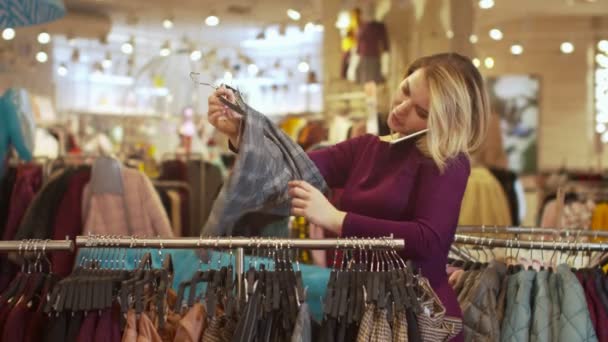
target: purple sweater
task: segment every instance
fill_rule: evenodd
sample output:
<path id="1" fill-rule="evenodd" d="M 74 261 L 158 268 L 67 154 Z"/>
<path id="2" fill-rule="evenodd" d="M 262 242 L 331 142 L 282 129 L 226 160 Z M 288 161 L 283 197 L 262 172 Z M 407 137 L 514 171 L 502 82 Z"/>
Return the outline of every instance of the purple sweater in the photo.
<path id="1" fill-rule="evenodd" d="M 462 200 L 470 171 L 469 159 L 463 155 L 451 161 L 442 175 L 432 160 L 422 155 L 412 140 L 392 145 L 381 141 L 377 136 L 365 135 L 310 154 L 330 188 L 344 188 L 339 209 L 347 212 L 343 226 L 342 237 L 379 237 L 391 235 L 405 240 L 405 249 L 399 254 L 404 258 L 412 260 L 427 278 L 445 306 L 447 315 L 461 317 L 461 313 L 456 296 L 449 285 L 446 270 L 447 256 L 455 234 Z"/>

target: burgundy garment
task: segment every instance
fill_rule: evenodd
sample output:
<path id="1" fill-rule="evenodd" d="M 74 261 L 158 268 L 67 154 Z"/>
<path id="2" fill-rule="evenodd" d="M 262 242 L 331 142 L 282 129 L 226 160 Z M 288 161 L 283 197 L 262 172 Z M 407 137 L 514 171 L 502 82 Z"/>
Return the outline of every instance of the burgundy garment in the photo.
<path id="1" fill-rule="evenodd" d="M 596 322 L 595 320 L 594 325 L 596 333 L 599 342 L 608 342 L 608 313 L 604 309 L 598 294 L 594 279 L 594 274 L 590 272 L 584 272 L 582 275 L 584 279 L 584 283 L 583 286 L 587 300 L 589 311 L 595 313 Z"/>
<path id="2" fill-rule="evenodd" d="M 68 189 L 60 201 L 55 218 L 52 239 L 60 240 L 64 240 L 68 237 L 73 240 L 77 235 L 81 235 L 84 226 L 84 222 L 82 216 L 82 199 L 84 186 L 89 182 L 91 173 L 89 168 L 80 170 L 70 177 Z M 53 272 L 63 278 L 69 275 L 72 271 L 75 255 L 75 253 L 67 252 L 52 252 L 51 257 Z"/>
<path id="3" fill-rule="evenodd" d="M 89 312 L 85 318 L 79 331 L 78 336 L 76 340 L 78 342 L 92 342 L 95 337 L 96 328 L 98 320 L 98 315 L 97 311 L 92 311 L 94 312 Z"/>
<path id="4" fill-rule="evenodd" d="M 389 50 L 389 43 L 388 34 L 384 23 L 375 21 L 371 21 L 363 24 L 358 31 L 357 51 L 360 56 L 371 57 L 379 57 L 381 53 Z"/>
<path id="5" fill-rule="evenodd" d="M 40 189 L 42 185 L 42 168 L 38 165 L 28 164 L 26 165 L 20 165 L 17 170 L 17 174 L 15 184 L 11 195 L 10 210 L 2 240 L 13 240 L 23 217 L 28 207 L 33 200 L 36 194 Z"/>
<path id="6" fill-rule="evenodd" d="M 169 160 L 163 162 L 161 166 L 161 174 L 159 178 L 161 180 L 167 180 L 188 182 L 188 171 L 186 163 L 180 160 Z"/>
<path id="7" fill-rule="evenodd" d="M 309 153 L 330 188 L 344 188 L 339 209 L 347 213 L 343 223 L 342 237 L 384 237 L 393 234 L 394 238 L 406 240 L 407 248 L 399 252 L 402 258 L 412 260 L 429 282 L 446 308 L 446 315 L 460 318 L 462 314 L 455 294 L 448 282 L 445 266 L 450 246 L 453 242 L 463 196 L 470 171 L 470 164 L 466 156 L 461 155 L 449 162 L 442 174 L 432 160 L 424 156 L 416 146 L 415 140 L 401 142 L 394 145 L 382 141 L 376 136 L 367 134 L 322 150 Z"/>
<path id="8" fill-rule="evenodd" d="M 580 271 L 575 273 L 575 275 L 584 290 L 585 297 L 588 309 L 593 326 L 595 331 L 597 332 L 598 319 L 596 310 L 593 299 L 592 299 L 588 290 L 587 282 L 584 275 L 582 271 Z"/>
<path id="9" fill-rule="evenodd" d="M 176 190 L 179 192 L 180 199 L 180 203 L 181 209 L 180 207 L 181 223 L 182 235 L 190 231 L 190 217 L 189 213 L 190 209 L 190 198 L 188 190 L 180 188 Z"/>
<path id="10" fill-rule="evenodd" d="M 32 314 L 31 320 L 27 323 L 27 327 L 25 331 L 24 342 L 37 342 L 42 341 L 44 336 L 48 321 L 48 315 L 42 311 L 38 311 Z"/>
<path id="11" fill-rule="evenodd" d="M 112 309 L 105 309 L 102 313 L 98 320 L 94 333 L 94 342 L 110 342 L 114 341 L 112 331 L 113 331 L 112 316 Z"/>
<path id="12" fill-rule="evenodd" d="M 25 329 L 27 324 L 31 319 L 33 315 L 32 310 L 28 309 L 27 304 L 24 300 L 20 300 L 16 305 L 10 312 L 5 323 L 5 328 L 2 334 L 2 342 L 23 341 L 25 336 Z"/>

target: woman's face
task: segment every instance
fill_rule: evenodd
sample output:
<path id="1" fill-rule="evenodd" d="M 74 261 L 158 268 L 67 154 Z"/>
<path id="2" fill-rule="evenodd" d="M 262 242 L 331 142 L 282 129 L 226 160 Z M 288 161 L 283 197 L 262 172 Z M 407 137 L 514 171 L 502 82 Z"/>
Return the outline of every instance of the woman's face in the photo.
<path id="1" fill-rule="evenodd" d="M 392 131 L 408 135 L 427 128 L 427 124 L 429 112 L 429 91 L 423 69 L 418 69 L 413 73 L 401 82 L 393 98 L 391 111 L 388 118 L 388 126 Z"/>

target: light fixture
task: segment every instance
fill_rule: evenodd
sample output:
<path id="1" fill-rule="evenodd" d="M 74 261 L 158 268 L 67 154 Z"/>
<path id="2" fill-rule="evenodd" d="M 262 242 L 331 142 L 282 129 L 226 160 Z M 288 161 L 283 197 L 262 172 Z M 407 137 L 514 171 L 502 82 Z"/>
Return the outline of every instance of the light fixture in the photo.
<path id="1" fill-rule="evenodd" d="M 489 30 L 489 35 L 493 40 L 497 40 L 497 41 L 502 39 L 503 38 L 503 34 L 502 31 L 496 28 Z"/>
<path id="2" fill-rule="evenodd" d="M 338 15 L 338 16 L 337 20 L 335 24 L 336 28 L 341 29 L 347 29 L 350 25 L 350 16 L 348 12 L 346 11 L 341 11 Z"/>
<path id="3" fill-rule="evenodd" d="M 477 58 L 473 58 L 472 61 L 473 65 L 478 68 L 480 67 L 481 63 L 481 61 Z"/>
<path id="4" fill-rule="evenodd" d="M 489 9 L 494 7 L 495 3 L 495 1 L 493 0 L 479 0 L 478 4 L 481 9 Z"/>
<path id="5" fill-rule="evenodd" d="M 596 126 L 596 131 L 598 134 L 602 134 L 602 133 L 606 132 L 606 125 L 603 123 L 597 123 Z"/>
<path id="6" fill-rule="evenodd" d="M 16 33 L 14 29 L 9 27 L 10 28 L 5 28 L 2 32 L 2 38 L 5 40 L 11 40 L 15 38 Z"/>
<path id="7" fill-rule="evenodd" d="M 170 45 L 168 39 L 161 47 L 160 52 L 160 56 L 165 57 L 169 56 L 171 53 Z"/>
<path id="8" fill-rule="evenodd" d="M 574 45 L 570 42 L 564 42 L 560 45 L 560 49 L 562 53 L 566 54 L 570 54 L 574 52 Z"/>
<path id="9" fill-rule="evenodd" d="M 102 62 L 102 66 L 104 69 L 108 69 L 112 67 L 113 64 L 110 52 L 106 52 L 106 54 L 104 59 Z"/>
<path id="10" fill-rule="evenodd" d="M 219 18 L 215 15 L 209 15 L 205 20 L 205 24 L 208 26 L 217 26 L 220 22 Z"/>
<path id="11" fill-rule="evenodd" d="M 39 51 L 36 55 L 36 60 L 40 63 L 46 63 L 48 60 L 48 55 L 47 53 L 43 51 Z"/>
<path id="12" fill-rule="evenodd" d="M 301 13 L 298 11 L 294 9 L 291 8 L 287 10 L 287 16 L 291 19 L 295 21 L 297 21 L 301 19 Z"/>
<path id="13" fill-rule="evenodd" d="M 608 53 L 608 40 L 600 40 L 598 43 L 598 49 L 602 51 L 603 52 Z"/>
<path id="14" fill-rule="evenodd" d="M 475 34 L 471 34 L 469 37 L 469 39 L 470 43 L 475 44 L 477 43 L 479 39 L 477 35 Z"/>
<path id="15" fill-rule="evenodd" d="M 307 73 L 310 69 L 310 67 L 308 63 L 304 61 L 303 61 L 298 64 L 298 70 L 303 73 Z"/>
<path id="16" fill-rule="evenodd" d="M 168 30 L 172 28 L 173 28 L 174 24 L 173 20 L 171 18 L 168 18 L 164 19 L 162 24 L 164 28 Z"/>
<path id="17" fill-rule="evenodd" d="M 318 32 L 324 32 L 324 28 L 323 24 L 316 24 L 315 26 L 315 30 Z"/>
<path id="18" fill-rule="evenodd" d="M 252 63 L 248 65 L 248 73 L 252 76 L 256 76 L 258 74 L 259 70 L 258 66 L 257 65 Z"/>
<path id="19" fill-rule="evenodd" d="M 304 28 L 304 32 L 309 33 L 314 31 L 315 29 L 315 24 L 312 22 L 307 22 Z"/>
<path id="20" fill-rule="evenodd" d="M 58 68 L 57 70 L 57 74 L 62 77 L 68 76 L 67 75 L 68 73 L 68 69 L 65 63 L 61 63 Z"/>
<path id="21" fill-rule="evenodd" d="M 202 52 L 200 50 L 196 49 L 190 53 L 190 59 L 193 61 L 199 61 L 202 57 Z"/>
<path id="22" fill-rule="evenodd" d="M 488 57 L 484 59 L 484 64 L 487 69 L 492 69 L 494 67 L 495 63 L 494 59 L 492 57 Z"/>
<path id="23" fill-rule="evenodd" d="M 132 37 L 128 40 L 130 41 L 124 42 L 121 46 L 121 51 L 125 54 L 130 55 L 133 53 L 134 49 L 134 38 Z"/>
<path id="24" fill-rule="evenodd" d="M 454 32 L 451 30 L 447 30 L 446 32 L 446 36 L 448 39 L 452 39 L 454 36 Z"/>
<path id="25" fill-rule="evenodd" d="M 510 48 L 510 50 L 511 54 L 516 55 L 520 55 L 522 54 L 524 50 L 522 45 L 520 44 L 513 44 Z"/>
<path id="26" fill-rule="evenodd" d="M 50 34 L 44 31 L 38 34 L 37 39 L 40 44 L 47 44 L 50 42 L 51 38 Z"/>

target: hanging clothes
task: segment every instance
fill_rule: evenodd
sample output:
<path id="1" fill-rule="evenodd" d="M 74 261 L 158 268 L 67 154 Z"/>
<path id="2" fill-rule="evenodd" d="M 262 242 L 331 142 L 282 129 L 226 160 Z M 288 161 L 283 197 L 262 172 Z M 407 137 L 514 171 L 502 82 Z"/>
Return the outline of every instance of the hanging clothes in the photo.
<path id="1" fill-rule="evenodd" d="M 22 160 L 29 161 L 32 159 L 34 132 L 31 104 L 28 104 L 28 96 L 25 90 L 12 88 L 5 91 L 0 100 L 0 176 L 4 175 L 5 166 L 5 162 L 9 147 L 13 146 Z"/>
<path id="2" fill-rule="evenodd" d="M 461 207 L 458 225 L 463 226 L 512 226 L 511 212 L 506 195 L 501 185 L 488 169 L 479 167 L 473 167 L 471 171 L 466 188 Z"/>

